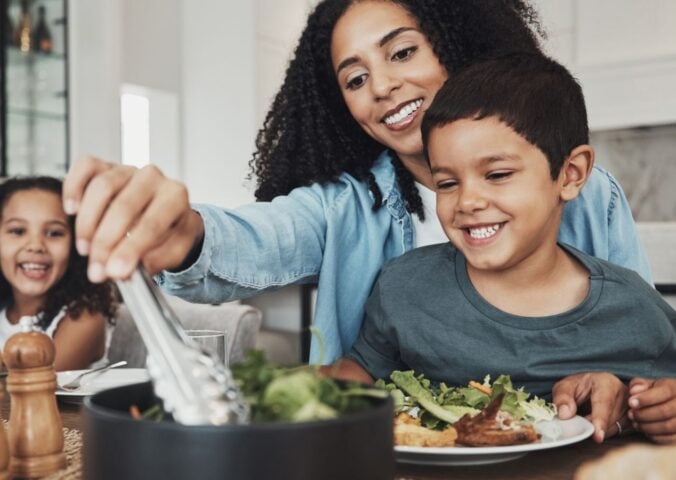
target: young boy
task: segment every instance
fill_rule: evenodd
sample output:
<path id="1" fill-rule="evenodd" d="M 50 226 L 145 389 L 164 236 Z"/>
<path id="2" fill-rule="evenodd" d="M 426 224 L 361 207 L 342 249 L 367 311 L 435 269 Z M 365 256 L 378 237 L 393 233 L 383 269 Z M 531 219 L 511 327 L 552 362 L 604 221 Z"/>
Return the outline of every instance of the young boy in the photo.
<path id="1" fill-rule="evenodd" d="M 549 395 L 556 381 L 575 374 L 592 371 L 591 376 L 612 374 L 625 382 L 636 377 L 676 377 L 676 312 L 636 273 L 585 254 L 556 240 L 564 204 L 578 196 L 593 166 L 594 153 L 588 142 L 586 111 L 580 87 L 564 67 L 543 56 L 517 55 L 478 64 L 453 74 L 426 113 L 423 123 L 423 139 L 437 194 L 437 213 L 451 243 L 417 249 L 385 265 L 366 306 L 366 317 L 356 344 L 338 366 L 342 373 L 364 380 L 386 377 L 394 370 L 412 369 L 434 380 L 457 386 L 488 375 L 510 374 L 514 383 L 537 395 Z M 637 380 L 628 406 L 623 386 L 620 409 L 632 408 L 633 422 L 657 441 L 673 442 L 676 429 L 676 378 L 665 378 L 659 394 L 647 396 L 654 384 Z M 631 401 L 643 394 L 643 407 L 654 409 L 643 418 Z M 603 431 L 595 438 L 603 440 Z"/>

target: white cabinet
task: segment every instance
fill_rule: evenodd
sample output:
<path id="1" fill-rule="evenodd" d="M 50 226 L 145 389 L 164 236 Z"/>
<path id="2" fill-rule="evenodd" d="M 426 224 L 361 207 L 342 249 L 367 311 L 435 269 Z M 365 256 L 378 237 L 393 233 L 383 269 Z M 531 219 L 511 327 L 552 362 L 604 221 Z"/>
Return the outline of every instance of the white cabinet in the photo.
<path id="1" fill-rule="evenodd" d="M 533 3 L 540 12 L 543 23 L 550 34 L 546 46 L 550 54 L 569 67 L 582 83 L 587 101 L 590 127 L 594 130 L 672 123 L 676 122 L 676 97 L 673 93 L 673 87 L 676 83 L 676 3 L 671 0 L 539 0 Z"/>

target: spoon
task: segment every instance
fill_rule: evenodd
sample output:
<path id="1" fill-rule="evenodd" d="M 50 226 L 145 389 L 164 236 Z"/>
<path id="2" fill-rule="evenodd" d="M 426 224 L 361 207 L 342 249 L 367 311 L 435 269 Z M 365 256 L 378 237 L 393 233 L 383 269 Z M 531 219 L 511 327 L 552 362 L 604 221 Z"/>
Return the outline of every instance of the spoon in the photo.
<path id="1" fill-rule="evenodd" d="M 62 390 L 69 391 L 75 391 L 82 387 L 81 381 L 84 377 L 95 373 L 100 374 L 108 370 L 126 365 L 128 362 L 123 360 L 118 362 L 102 367 L 90 370 L 80 374 L 72 380 L 65 384 L 59 386 Z"/>

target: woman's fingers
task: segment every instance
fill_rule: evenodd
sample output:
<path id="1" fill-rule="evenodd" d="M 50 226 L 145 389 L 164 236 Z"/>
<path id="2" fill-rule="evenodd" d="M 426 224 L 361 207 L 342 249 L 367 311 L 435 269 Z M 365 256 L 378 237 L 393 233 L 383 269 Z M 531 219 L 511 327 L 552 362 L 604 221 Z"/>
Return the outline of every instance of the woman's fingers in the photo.
<path id="1" fill-rule="evenodd" d="M 78 248 L 81 253 L 89 255 L 88 275 L 91 281 L 100 282 L 110 278 L 116 279 L 127 278 L 141 260 L 156 271 L 180 265 L 194 243 L 203 233 L 201 217 L 190 209 L 187 190 L 183 184 L 166 178 L 154 165 L 139 170 L 133 167 L 111 164 L 89 157 L 75 163 L 65 182 L 69 185 L 64 190 L 64 204 L 77 205 L 76 234 Z M 151 257 L 145 260 L 144 255 L 151 253 Z"/>
<path id="2" fill-rule="evenodd" d="M 666 445 L 672 445 L 676 444 L 676 434 L 667 434 L 665 435 L 654 435 L 650 437 L 653 441 L 659 444 Z"/>
<path id="3" fill-rule="evenodd" d="M 182 211 L 171 224 L 162 225 L 153 221 L 146 223 L 145 218 L 154 218 L 160 216 L 152 213 L 154 209 L 167 209 L 169 200 L 165 201 L 159 198 L 148 207 L 144 215 L 131 232 L 129 237 L 120 245 L 119 249 L 113 252 L 111 262 L 108 267 L 109 274 L 115 278 L 124 277 L 134 269 L 136 262 L 131 263 L 127 260 L 138 250 L 143 249 L 142 257 L 145 268 L 152 274 L 165 269 L 173 269 L 181 265 L 196 242 L 203 234 L 203 226 L 201 216 L 192 210 Z M 171 217 L 163 217 L 162 221 L 170 221 Z M 164 232 L 159 238 L 158 232 Z M 173 200 L 179 197 L 175 194 Z M 149 250 L 146 245 L 152 245 Z"/>
<path id="4" fill-rule="evenodd" d="M 113 168 L 115 164 L 105 162 L 92 156 L 86 156 L 81 158 L 73 164 L 63 182 L 63 194 L 62 192 L 64 210 L 68 215 L 73 215 L 77 212 L 85 191 L 91 179 L 102 172 Z"/>
<path id="5" fill-rule="evenodd" d="M 656 436 L 661 436 L 676 435 L 676 417 L 673 417 L 667 420 L 664 419 L 656 421 L 644 422 L 636 423 L 637 428 L 646 435 L 652 438 Z"/>
<path id="6" fill-rule="evenodd" d="M 583 376 L 577 374 L 566 377 L 555 384 L 552 391 L 552 401 L 557 407 L 558 417 L 565 420 L 573 417 L 577 412 L 577 405 L 586 399 L 586 394 Z"/>
<path id="7" fill-rule="evenodd" d="M 654 384 L 654 380 L 639 377 L 635 377 L 630 381 L 629 386 L 629 391 L 630 395 L 634 395 L 647 390 Z"/>
<path id="8" fill-rule="evenodd" d="M 601 442 L 608 436 L 610 436 L 609 427 L 613 425 L 615 420 L 619 419 L 617 402 L 624 403 L 622 398 L 618 398 L 619 391 L 609 384 L 596 384 L 592 390 L 591 397 L 591 410 L 590 419 L 595 428 L 594 436 L 594 441 Z"/>
<path id="9" fill-rule="evenodd" d="M 676 397 L 676 379 L 659 379 L 661 380 L 652 381 L 647 389 L 638 391 L 634 394 L 635 390 L 630 390 L 631 396 L 628 401 L 629 406 L 634 410 L 653 405 L 660 404 Z"/>
<path id="10" fill-rule="evenodd" d="M 116 166 L 103 171 L 91 178 L 80 200 L 75 223 L 76 243 L 80 255 L 90 255 L 90 261 L 102 261 L 96 255 L 92 258 L 92 243 L 97 242 L 99 251 L 102 239 L 113 244 L 118 238 L 108 224 L 104 224 L 105 229 L 101 229 L 102 220 L 107 216 L 121 190 L 127 186 L 136 171 L 134 167 L 122 166 Z M 118 222 L 129 221 L 128 217 L 124 213 L 117 218 Z M 128 216 L 133 212 L 127 212 Z"/>
<path id="11" fill-rule="evenodd" d="M 644 422 L 665 421 L 669 419 L 673 419 L 676 427 L 676 398 L 670 398 L 659 403 L 652 403 L 648 406 L 641 408 L 631 410 L 631 419 L 636 422 Z"/>
<path id="12" fill-rule="evenodd" d="M 189 207 L 187 194 L 183 186 L 166 178 L 155 166 L 149 166 L 137 171 L 110 202 L 96 228 L 96 232 L 91 241 L 89 274 L 93 281 L 101 280 L 107 277 L 116 278 L 126 278 L 131 274 L 144 253 L 160 244 L 169 234 L 169 230 L 174 223 Z M 82 208 L 86 206 L 88 201 L 85 197 Z M 91 277 L 101 275 L 96 279 Z"/>

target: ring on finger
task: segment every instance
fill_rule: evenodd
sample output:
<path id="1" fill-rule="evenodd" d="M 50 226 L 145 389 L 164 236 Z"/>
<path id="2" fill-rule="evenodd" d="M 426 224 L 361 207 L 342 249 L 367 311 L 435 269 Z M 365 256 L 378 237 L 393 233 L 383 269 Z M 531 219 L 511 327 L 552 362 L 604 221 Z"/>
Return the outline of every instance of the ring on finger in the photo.
<path id="1" fill-rule="evenodd" d="M 615 424 L 618 430 L 617 435 L 621 435 L 623 431 L 623 429 L 619 421 L 619 420 L 615 422 Z"/>

